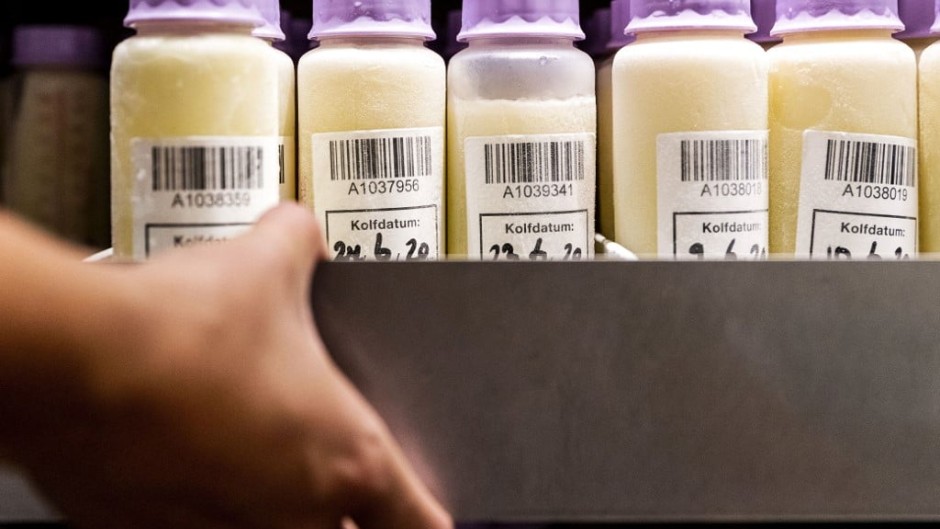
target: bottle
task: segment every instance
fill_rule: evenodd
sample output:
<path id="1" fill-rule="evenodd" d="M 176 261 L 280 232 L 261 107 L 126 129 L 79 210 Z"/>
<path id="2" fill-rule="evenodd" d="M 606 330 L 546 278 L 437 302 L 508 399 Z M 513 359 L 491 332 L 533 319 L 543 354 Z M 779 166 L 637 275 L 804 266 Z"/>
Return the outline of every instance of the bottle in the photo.
<path id="1" fill-rule="evenodd" d="M 265 25 L 255 29 L 253 34 L 271 46 L 271 60 L 277 63 L 279 74 L 279 109 L 280 137 L 279 154 L 280 163 L 279 184 L 281 201 L 297 201 L 296 150 L 296 79 L 294 62 L 281 46 L 287 40 L 281 26 L 280 0 L 255 0 L 265 20 Z"/>
<path id="2" fill-rule="evenodd" d="M 449 209 L 449 254 L 487 260 L 548 259 L 583 259 L 594 255 L 596 109 L 594 63 L 588 55 L 574 47 L 574 41 L 585 38 L 579 24 L 578 0 L 466 0 L 463 5 L 463 27 L 459 39 L 469 45 L 451 60 L 448 83 Z"/>
<path id="3" fill-rule="evenodd" d="M 920 180 L 920 235 L 921 251 L 926 254 L 940 254 L 940 154 L 934 146 L 940 145 L 940 42 L 936 42 L 926 48 L 920 56 L 919 67 L 919 94 L 920 156 L 919 160 Z M 935 5 L 936 11 L 935 21 L 931 33 L 940 35 L 940 0 Z"/>
<path id="4" fill-rule="evenodd" d="M 303 56 L 299 68 L 300 191 L 302 202 L 312 209 L 324 225 L 330 250 L 335 260 L 434 260 L 445 253 L 444 173 L 445 169 L 446 69 L 442 58 L 424 46 L 436 37 L 430 26 L 430 0 L 316 0 L 311 36 L 319 41 L 319 47 Z"/>
<path id="5" fill-rule="evenodd" d="M 14 31 L 13 63 L 17 72 L 13 79 L 9 135 L 3 176 L 5 202 L 11 210 L 51 232 L 76 243 L 100 247 L 107 244 L 108 196 L 108 131 L 107 116 L 108 86 L 103 71 L 105 55 L 102 36 L 94 28 L 71 26 L 21 26 Z"/>
<path id="6" fill-rule="evenodd" d="M 613 124 L 613 64 L 616 52 L 634 40 L 632 34 L 628 36 L 625 32 L 630 20 L 630 0 L 614 0 L 611 4 L 610 39 L 607 44 L 608 54 L 598 66 L 596 79 L 598 112 L 598 223 L 598 231 L 611 240 L 616 240 L 614 209 Z"/>
<path id="7" fill-rule="evenodd" d="M 771 35 L 771 31 L 776 21 L 776 0 L 751 0 L 751 8 L 752 16 L 758 28 L 756 32 L 747 35 L 748 39 L 760 45 L 766 50 L 768 50 L 781 42 L 781 37 Z"/>
<path id="8" fill-rule="evenodd" d="M 613 68 L 614 200 L 617 242 L 644 258 L 683 259 L 766 259 L 768 240 L 767 124 L 767 64 L 764 50 L 743 36 L 755 30 L 748 0 L 690 0 L 680 3 L 669 0 L 632 0 L 632 19 L 626 31 L 636 34 L 636 41 L 617 52 Z"/>
<path id="9" fill-rule="evenodd" d="M 111 80 L 112 178 L 114 249 L 116 259 L 142 260 L 169 249 L 222 241 L 243 233 L 268 210 L 279 203 L 279 72 L 270 47 L 251 33 L 265 22 L 254 4 L 248 0 L 132 0 L 125 24 L 138 34 L 120 44 L 114 52 Z"/>
<path id="10" fill-rule="evenodd" d="M 783 43 L 768 51 L 771 67 L 771 253 L 813 259 L 904 258 L 915 256 L 918 250 L 917 129 L 917 77 L 914 53 L 908 46 L 892 38 L 892 33 L 904 29 L 897 15 L 897 0 L 777 0 L 778 19 L 773 33 L 783 36 Z"/>
<path id="11" fill-rule="evenodd" d="M 935 10 L 935 0 L 898 0 L 899 16 L 905 27 L 904 31 L 894 34 L 896 38 L 908 44 L 914 51 L 918 58 L 927 47 L 937 41 L 937 36 L 931 29 L 936 19 Z"/>

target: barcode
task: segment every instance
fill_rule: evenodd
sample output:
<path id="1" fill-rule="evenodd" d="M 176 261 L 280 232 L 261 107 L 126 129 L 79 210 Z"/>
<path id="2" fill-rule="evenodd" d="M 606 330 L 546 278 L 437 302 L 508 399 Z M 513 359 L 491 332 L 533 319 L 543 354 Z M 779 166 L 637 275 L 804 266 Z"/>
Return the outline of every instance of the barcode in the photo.
<path id="1" fill-rule="evenodd" d="M 681 182 L 715 182 L 767 180 L 767 145 L 765 141 L 757 139 L 742 139 L 740 140 L 685 140 L 681 142 Z"/>
<path id="2" fill-rule="evenodd" d="M 829 181 L 916 187 L 916 149 L 911 146 L 859 141 L 834 140 L 830 139 L 827 144 L 825 180 Z"/>
<path id="3" fill-rule="evenodd" d="M 585 181 L 585 148 L 583 140 L 571 141 L 537 142 L 491 144 L 484 145 L 485 184 L 531 184 Z"/>
<path id="4" fill-rule="evenodd" d="M 429 176 L 433 174 L 432 140 L 430 136 L 379 138 L 340 140 L 329 141 L 331 181 L 372 180 L 410 178 Z"/>
<path id="5" fill-rule="evenodd" d="M 286 166 L 285 145 L 282 144 L 278 146 L 279 172 L 279 183 L 283 186 L 286 182 Z"/>
<path id="6" fill-rule="evenodd" d="M 152 191 L 209 191 L 232 190 L 257 190 L 263 188 L 264 156 L 264 148 L 260 146 L 154 146 L 151 151 L 152 159 Z"/>

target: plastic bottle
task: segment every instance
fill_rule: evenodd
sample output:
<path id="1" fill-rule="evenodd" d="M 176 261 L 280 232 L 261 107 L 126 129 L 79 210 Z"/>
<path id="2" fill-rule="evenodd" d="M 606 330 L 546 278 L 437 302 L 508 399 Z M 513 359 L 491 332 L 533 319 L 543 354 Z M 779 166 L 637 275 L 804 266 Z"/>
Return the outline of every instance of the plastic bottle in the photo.
<path id="1" fill-rule="evenodd" d="M 616 52 L 634 40 L 633 36 L 626 35 L 625 31 L 630 19 L 630 0 L 613 0 L 611 5 L 610 30 L 610 39 L 607 44 L 608 56 L 598 65 L 597 74 L 598 136 L 598 231 L 611 240 L 616 240 L 614 208 L 613 125 L 613 63 Z"/>
<path id="2" fill-rule="evenodd" d="M 271 60 L 271 46 L 252 36 L 252 31 L 265 22 L 254 4 L 248 0 L 133 0 L 125 24 L 138 32 L 115 49 L 111 80 L 112 163 L 114 249 L 116 258 L 141 260 L 167 249 L 226 240 L 243 232 L 279 200 L 279 75 L 277 62 Z"/>
<path id="3" fill-rule="evenodd" d="M 766 50 L 768 50 L 781 42 L 782 38 L 770 34 L 776 21 L 776 0 L 751 0 L 751 10 L 753 19 L 758 28 L 756 32 L 747 35 L 748 39 L 759 44 Z"/>
<path id="4" fill-rule="evenodd" d="M 280 153 L 280 197 L 282 201 L 293 201 L 297 200 L 296 137 L 297 109 L 296 100 L 296 77 L 294 61 L 282 50 L 281 45 L 286 41 L 286 36 L 281 26 L 280 0 L 255 0 L 265 20 L 265 25 L 255 29 L 253 35 L 268 43 L 272 47 L 271 60 L 276 62 L 279 72 L 279 119 L 281 135 Z"/>
<path id="5" fill-rule="evenodd" d="M 22 26 L 14 31 L 13 63 L 17 71 L 12 83 L 12 102 L 7 153 L 4 169 L 4 194 L 8 208 L 50 231 L 77 243 L 96 246 L 107 245 L 108 209 L 108 135 L 107 112 L 108 90 L 103 70 L 105 54 L 101 35 L 92 28 L 68 26 Z"/>
<path id="6" fill-rule="evenodd" d="M 353 3 L 341 0 L 316 0 L 312 35 L 321 45 L 304 56 L 299 65 L 300 189 L 301 201 L 314 210 L 324 226 L 331 251 L 337 260 L 422 260 L 439 258 L 445 253 L 444 193 L 445 163 L 446 73 L 443 59 L 423 45 L 436 37 L 430 26 L 430 0 L 364 0 Z"/>
<path id="7" fill-rule="evenodd" d="M 743 36 L 755 30 L 748 0 L 689 0 L 680 4 L 669 0 L 632 0 L 632 20 L 626 31 L 637 34 L 637 41 L 618 51 L 613 68 L 615 218 L 617 242 L 643 257 L 690 259 L 761 259 L 766 257 L 768 228 L 767 135 L 767 64 L 764 50 Z"/>
<path id="8" fill-rule="evenodd" d="M 890 36 L 903 27 L 897 15 L 897 0 L 778 0 L 778 20 L 773 33 L 783 36 L 783 43 L 770 50 L 771 110 L 771 253 L 816 259 L 905 258 L 917 253 L 917 76 L 914 54 L 909 47 Z"/>
<path id="9" fill-rule="evenodd" d="M 894 35 L 898 39 L 908 44 L 914 51 L 918 58 L 927 47 L 937 41 L 937 36 L 931 29 L 936 19 L 935 13 L 936 5 L 935 0 L 898 0 L 899 15 L 906 30 Z"/>
<path id="10" fill-rule="evenodd" d="M 463 29 L 459 38 L 470 45 L 451 60 L 449 74 L 449 181 L 449 250 L 451 255 L 492 260 L 541 259 L 580 259 L 594 255 L 596 109 L 594 63 L 588 55 L 574 47 L 575 40 L 583 39 L 576 0 L 535 0 L 522 3 L 509 0 L 465 0 L 463 8 Z"/>
<path id="11" fill-rule="evenodd" d="M 920 235 L 921 251 L 926 254 L 940 254 L 940 152 L 934 147 L 940 144 L 940 43 L 934 43 L 925 49 L 921 55 L 919 65 L 919 84 L 920 166 Z M 933 34 L 940 34 L 940 2 L 937 2 L 935 22 L 932 28 Z"/>

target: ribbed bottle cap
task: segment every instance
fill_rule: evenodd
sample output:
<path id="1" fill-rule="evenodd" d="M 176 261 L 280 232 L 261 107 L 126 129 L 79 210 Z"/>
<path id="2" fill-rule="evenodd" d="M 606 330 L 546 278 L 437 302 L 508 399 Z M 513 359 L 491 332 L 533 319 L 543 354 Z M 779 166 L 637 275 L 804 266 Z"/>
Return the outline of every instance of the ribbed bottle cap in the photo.
<path id="1" fill-rule="evenodd" d="M 756 32 L 747 35 L 747 38 L 758 43 L 764 43 L 779 42 L 781 38 L 770 35 L 776 21 L 776 0 L 751 0 L 751 8 L 752 16 L 758 28 Z"/>
<path id="2" fill-rule="evenodd" d="M 338 36 L 371 36 L 416 37 L 432 40 L 436 37 L 431 25 L 431 9 L 430 0 L 314 0 L 313 5 L 313 25 L 310 34 L 310 39 Z"/>
<path id="3" fill-rule="evenodd" d="M 130 0 L 130 8 L 129 13 L 124 22 L 126 27 L 135 27 L 141 23 L 154 22 L 209 22 L 222 24 L 243 25 L 258 27 L 264 24 L 264 20 L 254 0 Z"/>
<path id="4" fill-rule="evenodd" d="M 527 37 L 568 38 L 581 41 L 586 37 L 580 26 L 579 0 L 464 0 L 463 5 L 462 30 L 457 39 L 463 42 L 480 38 L 509 37 Z"/>
<path id="5" fill-rule="evenodd" d="M 608 50 L 608 44 L 611 39 L 611 11 L 607 8 L 602 8 L 595 11 L 586 24 L 586 38 L 581 48 L 590 55 L 597 56 L 605 54 Z"/>
<path id="6" fill-rule="evenodd" d="M 611 50 L 619 49 L 634 41 L 634 36 L 626 34 L 626 29 L 630 21 L 630 0 L 613 0 L 611 4 L 611 39 L 608 44 L 608 49 Z"/>
<path id="7" fill-rule="evenodd" d="M 905 26 L 905 30 L 895 35 L 896 38 L 904 40 L 911 39 L 926 38 L 932 36 L 932 27 L 936 19 L 936 15 L 937 3 L 930 0 L 898 0 L 899 15 L 902 22 Z"/>
<path id="8" fill-rule="evenodd" d="M 70 66 L 86 68 L 95 68 L 103 66 L 105 62 L 104 40 L 101 34 L 94 28 L 75 26 L 21 26 L 14 29 L 12 63 L 18 67 L 35 66 Z"/>
<path id="9" fill-rule="evenodd" d="M 653 31 L 665 31 L 694 29 L 739 30 L 749 34 L 757 29 L 751 16 L 750 0 L 631 0 L 631 11 L 632 19 L 627 28 L 628 33 L 637 33 Z"/>
<path id="10" fill-rule="evenodd" d="M 772 31 L 772 35 L 784 35 L 792 33 L 831 30 L 885 29 L 900 32 L 904 27 L 898 15 L 898 0 L 777 0 L 777 21 Z"/>
<path id="11" fill-rule="evenodd" d="M 935 19 L 934 24 L 931 28 L 931 33 L 934 35 L 940 35 L 940 0 L 936 0 L 935 13 Z"/>
<path id="12" fill-rule="evenodd" d="M 286 40 L 286 36 L 282 28 L 282 12 L 280 8 L 280 0 L 255 0 L 256 3 L 266 24 L 255 29 L 252 34 L 257 37 L 264 39 L 269 39 L 277 41 L 282 41 Z"/>

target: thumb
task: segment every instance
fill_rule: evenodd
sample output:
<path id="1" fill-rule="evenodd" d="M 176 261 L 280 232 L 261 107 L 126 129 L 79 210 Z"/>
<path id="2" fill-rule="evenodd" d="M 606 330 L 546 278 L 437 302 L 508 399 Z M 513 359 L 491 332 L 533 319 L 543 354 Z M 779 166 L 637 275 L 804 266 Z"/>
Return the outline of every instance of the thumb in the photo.
<path id="1" fill-rule="evenodd" d="M 300 275 L 308 280 L 318 262 L 328 259 L 328 252 L 322 231 L 314 216 L 300 205 L 288 202 L 272 209 L 261 218 L 250 233 L 241 240 L 246 244 L 253 247 L 256 253 L 262 248 L 276 255 L 286 256 L 293 276 Z"/>

